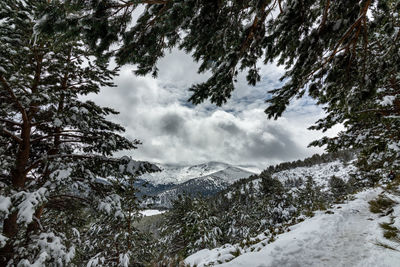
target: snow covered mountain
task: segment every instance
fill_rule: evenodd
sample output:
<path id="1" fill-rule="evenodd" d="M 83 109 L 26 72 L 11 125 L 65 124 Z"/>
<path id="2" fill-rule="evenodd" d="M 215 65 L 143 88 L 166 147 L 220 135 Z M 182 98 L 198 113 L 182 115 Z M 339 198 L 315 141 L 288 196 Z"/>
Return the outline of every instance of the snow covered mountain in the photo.
<path id="1" fill-rule="evenodd" d="M 254 173 L 245 170 L 239 167 L 234 166 L 226 163 L 212 161 L 205 163 L 196 165 L 186 166 L 169 165 L 155 164 L 160 168 L 160 172 L 151 173 L 147 173 L 139 177 L 139 178 L 148 182 L 154 185 L 163 184 L 180 184 L 195 178 L 207 176 L 212 174 L 219 177 L 228 182 L 232 182 L 238 179 L 250 176 L 250 175 Z"/>
<path id="2" fill-rule="evenodd" d="M 159 207 L 169 208 L 176 197 L 180 194 L 184 193 L 195 196 L 196 195 L 209 196 L 218 193 L 236 181 L 242 178 L 247 178 L 254 173 L 232 165 L 220 162 L 208 162 L 201 164 L 189 166 L 158 165 L 161 171 L 152 173 L 147 173 L 139 177 L 137 184 L 138 184 L 141 192 L 140 195 L 144 195 L 154 197 L 146 202 L 148 204 L 153 204 Z"/>

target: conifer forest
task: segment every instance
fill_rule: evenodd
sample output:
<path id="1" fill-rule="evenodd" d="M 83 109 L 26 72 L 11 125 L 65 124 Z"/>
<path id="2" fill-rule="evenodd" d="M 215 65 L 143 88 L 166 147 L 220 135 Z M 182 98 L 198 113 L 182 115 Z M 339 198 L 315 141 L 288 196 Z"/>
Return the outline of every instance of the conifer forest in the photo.
<path id="1" fill-rule="evenodd" d="M 103 0 L 0 0 L 0 266 L 34 267 L 49 266 L 123 267 L 278 266 L 400 266 L 400 1 L 396 0 Z"/>

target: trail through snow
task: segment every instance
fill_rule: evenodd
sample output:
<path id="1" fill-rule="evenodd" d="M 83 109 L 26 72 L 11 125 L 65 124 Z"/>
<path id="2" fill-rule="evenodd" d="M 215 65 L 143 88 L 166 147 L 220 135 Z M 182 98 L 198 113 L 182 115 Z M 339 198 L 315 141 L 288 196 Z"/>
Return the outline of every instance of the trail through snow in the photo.
<path id="1" fill-rule="evenodd" d="M 276 241 L 266 245 L 257 252 L 250 252 L 243 254 L 229 262 L 223 264 L 220 266 L 240 266 L 247 267 L 266 266 L 270 267 L 275 266 L 295 267 L 300 266 L 352 266 L 366 267 L 385 266 L 400 266 L 400 252 L 377 246 L 378 240 L 383 240 L 382 231 L 378 224 L 379 219 L 377 215 L 370 212 L 368 202 L 376 197 L 383 190 L 379 189 L 371 189 L 357 194 L 356 199 L 346 204 L 336 205 L 332 210 L 335 214 L 327 214 L 323 212 L 319 212 L 312 218 L 291 227 L 291 231 L 278 236 Z M 196 261 L 195 253 L 184 261 L 193 265 Z M 207 262 L 197 262 L 199 267 Z"/>

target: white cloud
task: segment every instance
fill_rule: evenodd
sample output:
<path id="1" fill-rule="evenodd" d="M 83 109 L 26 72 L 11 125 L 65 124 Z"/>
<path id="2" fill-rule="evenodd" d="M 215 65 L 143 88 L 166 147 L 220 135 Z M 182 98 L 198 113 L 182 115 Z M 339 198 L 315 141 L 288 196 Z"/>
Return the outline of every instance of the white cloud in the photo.
<path id="1" fill-rule="evenodd" d="M 323 115 L 322 110 L 307 99 L 295 100 L 281 119 L 276 120 L 268 120 L 265 114 L 267 91 L 279 86 L 279 79 L 282 69 L 272 65 L 262 66 L 263 78 L 256 88 L 248 86 L 243 76 L 239 77 L 236 90 L 227 104 L 219 108 L 209 103 L 194 106 L 185 101 L 191 96 L 187 89 L 194 83 L 205 81 L 207 74 L 197 74 L 197 65 L 188 55 L 175 50 L 159 62 L 159 75 L 157 79 L 148 76 L 136 77 L 132 72 L 133 66 L 124 66 L 115 81 L 117 88 L 103 88 L 99 95 L 90 97 L 102 106 L 109 106 L 121 112 L 118 116 L 112 117 L 126 127 L 128 137 L 141 139 L 144 144 L 132 153 L 135 158 L 163 163 L 196 163 L 213 160 L 239 164 L 252 164 L 262 167 L 284 161 L 307 157 L 323 150 L 307 148 L 308 143 L 322 136 L 320 132 L 306 130 L 310 125 Z M 338 129 L 334 129 L 331 134 L 335 134 Z"/>

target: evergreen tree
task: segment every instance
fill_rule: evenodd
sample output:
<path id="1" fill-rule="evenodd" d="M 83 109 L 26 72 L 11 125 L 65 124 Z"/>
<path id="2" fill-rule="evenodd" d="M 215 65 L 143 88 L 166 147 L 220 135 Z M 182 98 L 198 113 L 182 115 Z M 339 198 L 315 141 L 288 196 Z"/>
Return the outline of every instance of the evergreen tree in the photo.
<path id="1" fill-rule="evenodd" d="M 268 223 L 266 224 L 269 226 L 274 226 L 277 224 L 283 223 L 291 219 L 291 218 L 296 211 L 296 208 L 293 206 L 291 194 L 287 191 L 286 191 L 281 182 L 277 179 L 272 178 L 271 175 L 263 171 L 260 175 L 261 180 L 260 185 L 260 191 L 262 204 L 261 209 L 262 209 L 261 213 L 264 213 Z"/>
<path id="2" fill-rule="evenodd" d="M 248 206 L 243 205 L 241 199 L 247 197 L 240 192 L 240 186 L 235 191 L 232 197 L 229 210 L 225 213 L 222 214 L 222 226 L 226 241 L 226 242 L 230 243 L 239 242 L 249 237 L 251 233 L 252 227 L 255 222 L 252 218 L 251 213 Z M 254 204 L 254 202 L 250 204 Z"/>
<path id="3" fill-rule="evenodd" d="M 198 198 L 192 199 L 185 195 L 179 195 L 179 198 L 175 201 L 172 209 L 167 213 L 166 226 L 162 231 L 163 240 L 161 240 L 165 252 L 169 255 L 177 255 L 185 257 L 201 249 L 216 247 L 220 240 L 222 235 L 218 219 L 212 212 L 204 199 Z"/>
<path id="4" fill-rule="evenodd" d="M 88 230 L 82 238 L 86 242 L 83 242 L 83 248 L 81 252 L 83 256 L 90 257 L 83 262 L 88 262 L 87 266 L 143 266 L 152 260 L 154 252 L 152 246 L 153 241 L 149 235 L 138 230 L 135 225 L 141 218 L 139 203 L 136 196 L 137 190 L 134 185 L 135 179 L 125 179 L 111 180 L 112 185 L 117 189 L 114 195 L 109 196 L 119 201 L 119 206 L 111 206 L 112 212 L 99 214 L 92 214 L 98 218 L 92 219 Z"/>
<path id="5" fill-rule="evenodd" d="M 344 180 L 340 178 L 335 176 L 332 176 L 329 181 L 329 186 L 332 194 L 335 199 L 339 199 L 338 198 L 346 195 L 349 193 L 348 186 Z"/>
<path id="6" fill-rule="evenodd" d="M 342 73 L 346 77 L 337 84 L 334 77 L 325 83 L 334 90 L 342 89 L 349 89 L 340 96 L 341 100 L 334 103 L 335 99 L 327 97 L 323 103 L 330 103 L 326 109 L 329 114 L 325 119 L 319 121 L 313 129 L 327 129 L 337 122 L 344 122 L 346 130 L 334 138 L 324 138 L 311 144 L 321 146 L 327 144 L 330 151 L 347 148 L 361 149 L 359 166 L 366 171 L 372 171 L 381 176 L 387 174 L 389 170 L 398 168 L 400 157 L 400 137 L 398 129 L 400 125 L 399 117 L 400 113 L 400 75 L 400 57 L 398 50 L 400 40 L 398 28 L 400 24 L 399 12 L 400 8 L 398 1 L 379 1 L 375 3 L 365 2 L 365 7 L 370 4 L 371 17 L 359 18 L 363 21 L 354 27 L 364 31 L 363 44 L 358 45 L 355 39 L 344 52 L 352 52 L 340 55 L 348 64 L 347 68 L 337 69 L 336 74 Z"/>
<path id="7" fill-rule="evenodd" d="M 201 198 L 197 198 L 193 200 L 193 208 L 190 212 L 186 214 L 185 219 L 186 223 L 190 225 L 190 229 L 191 241 L 188 246 L 188 251 L 190 254 L 195 252 L 201 249 L 208 248 L 212 248 L 216 247 L 220 240 L 222 233 L 218 223 L 220 223 L 217 217 L 215 216 L 205 200 Z"/>
<path id="8" fill-rule="evenodd" d="M 282 183 L 278 180 L 274 178 L 267 172 L 264 171 L 259 175 L 260 179 L 260 193 L 268 197 L 268 196 L 272 196 L 275 194 L 282 194 L 284 190 Z"/>
<path id="9" fill-rule="evenodd" d="M 185 195 L 178 195 L 178 198 L 173 202 L 173 206 L 166 215 L 166 223 L 165 227 L 161 229 L 161 245 L 167 256 L 174 255 L 178 255 L 178 253 L 185 255 L 187 254 L 186 248 L 190 241 L 187 235 L 189 225 L 188 227 L 184 218 L 192 209 L 193 205 L 191 198 Z"/>
<path id="10" fill-rule="evenodd" d="M 26 266 L 37 265 L 56 266 L 73 264 L 75 256 L 82 250 L 80 241 L 92 220 L 97 220 L 101 214 L 116 218 L 126 218 L 126 214 L 120 214 L 125 199 L 119 195 L 119 188 L 106 180 L 111 177 L 117 181 L 155 169 L 153 165 L 135 161 L 127 157 L 119 158 L 111 158 L 113 152 L 125 149 L 134 149 L 140 142 L 136 140 L 130 141 L 120 135 L 124 129 L 119 125 L 107 120 L 106 116 L 117 113 L 111 109 L 101 107 L 90 101 L 83 101 L 80 96 L 99 92 L 100 86 L 113 86 L 111 79 L 115 76 L 117 70 L 109 70 L 107 61 L 93 57 L 93 53 L 84 45 L 81 34 L 70 35 L 62 33 L 49 35 L 37 32 L 36 24 L 41 17 L 40 10 L 49 3 L 45 0 L 28 1 L 20 0 L 5 0 L 0 3 L 0 176 L 0 223 L 2 232 L 0 236 L 0 266 Z M 87 242 L 98 243 L 99 236 L 90 236 Z M 126 250 L 115 257 L 123 257 L 127 267 Z M 109 243 L 116 236 L 108 236 Z"/>
<path id="11" fill-rule="evenodd" d="M 304 187 L 299 190 L 298 191 L 298 199 L 297 197 L 298 204 L 303 213 L 307 216 L 311 216 L 313 215 L 313 211 L 318 210 L 324 208 L 324 200 L 323 195 L 320 189 L 312 178 L 311 176 L 308 176 L 304 185 Z"/>

